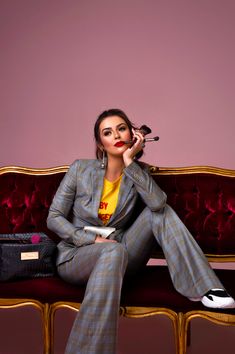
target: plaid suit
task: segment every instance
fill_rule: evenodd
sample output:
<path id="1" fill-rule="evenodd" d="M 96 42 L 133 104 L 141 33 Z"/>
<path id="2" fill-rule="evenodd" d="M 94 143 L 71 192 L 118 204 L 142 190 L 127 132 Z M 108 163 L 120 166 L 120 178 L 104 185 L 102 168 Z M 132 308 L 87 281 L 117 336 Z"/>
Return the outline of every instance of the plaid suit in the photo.
<path id="1" fill-rule="evenodd" d="M 48 219 L 48 227 L 58 234 L 62 239 L 58 246 L 58 256 L 57 260 L 58 272 L 63 279 L 74 284 L 87 284 L 85 296 L 79 312 L 75 320 L 66 349 L 66 354 L 114 354 L 116 349 L 116 338 L 121 289 L 124 274 L 131 274 L 139 269 L 149 258 L 153 242 L 157 241 L 161 246 L 166 258 L 173 283 L 176 290 L 188 297 L 197 297 L 202 295 L 212 288 L 223 288 L 194 239 L 175 213 L 166 203 L 166 195 L 155 183 L 145 167 L 134 162 L 124 169 L 119 195 L 118 204 L 114 213 L 107 224 L 117 229 L 109 238 L 117 239 L 118 243 L 94 243 L 96 236 L 90 232 L 84 231 L 83 226 L 103 226 L 102 222 L 98 217 L 98 211 L 103 185 L 105 170 L 100 168 L 100 160 L 77 160 L 71 166 L 61 183 L 50 208 Z M 134 222 L 127 227 L 139 194 L 146 206 Z M 73 214 L 69 220 L 71 209 Z"/>

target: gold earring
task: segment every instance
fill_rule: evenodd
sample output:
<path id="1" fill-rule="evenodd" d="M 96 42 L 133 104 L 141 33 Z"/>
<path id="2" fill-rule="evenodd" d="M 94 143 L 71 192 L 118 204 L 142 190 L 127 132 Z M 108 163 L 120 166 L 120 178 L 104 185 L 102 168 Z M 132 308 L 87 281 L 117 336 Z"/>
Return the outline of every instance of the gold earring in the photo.
<path id="1" fill-rule="evenodd" d="M 106 151 L 102 150 L 102 156 L 101 169 L 104 169 L 105 167 L 105 152 Z"/>

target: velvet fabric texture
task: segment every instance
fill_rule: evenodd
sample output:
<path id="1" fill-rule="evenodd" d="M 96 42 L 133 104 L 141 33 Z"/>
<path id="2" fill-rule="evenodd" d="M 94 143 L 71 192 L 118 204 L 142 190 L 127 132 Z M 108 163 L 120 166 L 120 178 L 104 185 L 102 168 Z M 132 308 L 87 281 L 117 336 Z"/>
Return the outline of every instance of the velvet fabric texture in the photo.
<path id="1" fill-rule="evenodd" d="M 224 255 L 225 254 L 235 254 L 235 182 L 234 178 L 219 175 L 203 174 L 187 174 L 183 175 L 157 176 L 156 180 L 159 185 L 167 194 L 168 202 L 173 208 L 192 234 L 202 249 L 206 254 Z"/>
<path id="2" fill-rule="evenodd" d="M 166 192 L 168 199 L 168 203 L 176 212 L 200 245 L 204 253 L 209 254 L 221 255 L 228 254 L 235 254 L 235 187 L 234 178 L 202 173 L 196 174 L 164 175 L 154 175 L 153 177 L 161 188 Z M 58 236 L 49 231 L 46 226 L 46 220 L 51 202 L 54 195 L 64 174 L 60 173 L 49 175 L 29 175 L 14 173 L 7 173 L 0 176 L 0 233 L 39 232 L 44 232 L 57 242 L 59 241 Z M 140 210 L 143 206 L 139 205 L 137 209 Z"/>
<path id="3" fill-rule="evenodd" d="M 51 204 L 54 195 L 64 174 L 65 173 L 61 173 L 49 175 L 31 175 L 11 173 L 0 175 L 0 234 L 5 233 L 39 232 L 44 232 L 55 241 L 59 242 L 59 237 L 48 230 L 46 224 L 48 214 L 48 210 Z"/>

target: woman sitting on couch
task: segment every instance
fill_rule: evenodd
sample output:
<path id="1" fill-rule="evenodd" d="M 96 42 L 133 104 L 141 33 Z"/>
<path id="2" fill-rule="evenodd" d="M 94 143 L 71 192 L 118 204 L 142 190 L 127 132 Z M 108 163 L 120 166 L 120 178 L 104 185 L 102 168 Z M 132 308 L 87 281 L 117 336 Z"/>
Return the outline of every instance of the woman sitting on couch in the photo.
<path id="1" fill-rule="evenodd" d="M 148 172 L 147 165 L 137 160 L 143 153 L 145 138 L 144 133 L 134 127 L 124 112 L 118 109 L 110 109 L 102 113 L 97 119 L 94 129 L 97 151 L 97 160 L 78 160 L 73 163 L 61 183 L 50 208 L 48 219 L 48 227 L 59 235 L 62 240 L 58 246 L 57 270 L 60 276 L 66 281 L 73 284 L 87 284 L 84 299 L 73 326 L 66 350 L 66 354 L 115 354 L 121 290 L 124 274 L 130 276 L 136 273 L 149 259 L 154 242 L 158 242 L 162 248 L 166 259 L 173 284 L 176 290 L 192 300 L 201 301 L 205 306 L 213 308 L 228 308 L 235 307 L 234 299 L 228 295 L 195 240 L 170 206 L 166 205 L 166 195 L 158 186 Z M 146 206 L 133 223 L 129 222 L 135 208 L 138 196 L 142 199 Z M 68 218 L 72 210 L 72 219 Z"/>

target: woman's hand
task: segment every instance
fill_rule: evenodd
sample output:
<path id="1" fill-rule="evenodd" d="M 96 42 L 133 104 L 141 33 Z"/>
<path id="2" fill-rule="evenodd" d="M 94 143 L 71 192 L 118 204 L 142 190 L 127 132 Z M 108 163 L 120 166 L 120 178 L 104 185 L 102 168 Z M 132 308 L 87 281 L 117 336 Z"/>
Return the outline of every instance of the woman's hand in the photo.
<path id="1" fill-rule="evenodd" d="M 123 153 L 123 160 L 126 168 L 129 164 L 131 164 L 136 154 L 142 150 L 144 146 L 144 135 L 139 131 L 141 130 L 134 130 L 134 129 L 132 130 L 133 134 L 133 140 L 135 140 L 135 143 Z"/>
<path id="2" fill-rule="evenodd" d="M 114 243 L 115 242 L 116 244 L 117 241 L 116 240 L 112 240 L 105 238 L 104 238 L 99 235 L 97 235 L 95 241 L 95 243 L 105 243 L 110 242 Z"/>

